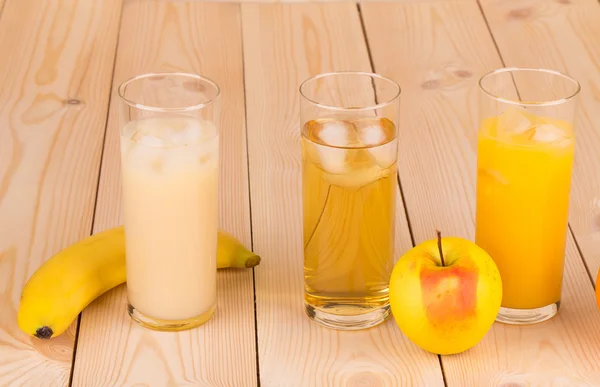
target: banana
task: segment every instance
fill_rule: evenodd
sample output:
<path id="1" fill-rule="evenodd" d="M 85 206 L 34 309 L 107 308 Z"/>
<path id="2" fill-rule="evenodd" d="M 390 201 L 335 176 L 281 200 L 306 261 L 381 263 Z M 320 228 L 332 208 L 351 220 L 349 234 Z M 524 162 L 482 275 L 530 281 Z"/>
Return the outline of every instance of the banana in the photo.
<path id="1" fill-rule="evenodd" d="M 83 309 L 102 294 L 126 281 L 125 238 L 123 226 L 119 226 L 92 235 L 60 251 L 43 263 L 27 282 L 22 292 L 17 318 L 17 323 L 21 330 L 30 335 L 42 339 L 49 339 L 63 333 L 75 319 Z M 250 268 L 260 264 L 261 257 L 249 250 L 232 235 L 219 229 L 217 248 L 217 268 Z"/>
<path id="2" fill-rule="evenodd" d="M 81 310 L 104 292 L 126 281 L 125 264 L 125 248 L 122 226 L 94 234 L 62 250 L 43 263 L 26 284 L 22 293 L 17 318 L 18 326 L 26 333 L 42 339 L 48 339 L 62 334 L 79 314 Z"/>
<path id="3" fill-rule="evenodd" d="M 251 268 L 259 264 L 261 259 L 260 256 L 249 250 L 232 235 L 223 230 L 218 230 L 217 257 L 217 269 L 230 268 Z"/>

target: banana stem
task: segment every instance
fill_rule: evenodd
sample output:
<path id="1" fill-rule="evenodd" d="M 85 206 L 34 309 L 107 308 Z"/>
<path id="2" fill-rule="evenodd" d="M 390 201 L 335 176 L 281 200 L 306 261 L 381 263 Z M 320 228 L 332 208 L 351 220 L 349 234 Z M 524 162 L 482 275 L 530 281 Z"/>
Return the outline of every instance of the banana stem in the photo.
<path id="1" fill-rule="evenodd" d="M 246 268 L 251 268 L 257 266 L 260 262 L 261 261 L 261 257 L 259 255 L 255 254 L 254 254 L 250 256 L 249 256 L 245 263 Z"/>

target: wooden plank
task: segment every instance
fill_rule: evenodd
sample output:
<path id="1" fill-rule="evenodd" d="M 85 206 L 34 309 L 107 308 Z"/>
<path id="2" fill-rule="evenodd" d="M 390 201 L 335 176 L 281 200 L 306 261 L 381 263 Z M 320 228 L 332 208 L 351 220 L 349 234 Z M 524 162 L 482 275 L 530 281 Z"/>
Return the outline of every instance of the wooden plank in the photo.
<path id="1" fill-rule="evenodd" d="M 0 50 L 4 58 L 0 64 L 0 210 L 0 385 L 67 385 L 70 373 L 76 324 L 72 325 L 63 335 L 49 341 L 35 340 L 18 329 L 17 312 L 22 289 L 26 281 L 43 262 L 56 252 L 90 234 L 106 117 L 121 5 L 121 0 L 97 2 L 71 0 L 39 2 L 25 0 L 6 2 L 0 24 Z"/>
<path id="2" fill-rule="evenodd" d="M 405 93 L 413 97 L 404 99 L 401 126 L 409 128 L 400 146 L 400 174 L 416 243 L 431 238 L 437 226 L 447 235 L 455 235 L 472 239 L 474 230 L 477 108 L 477 80 L 483 73 L 502 65 L 476 2 L 452 1 L 453 2 L 364 4 L 362 8 L 376 71 L 400 81 Z M 461 355 L 442 357 L 447 382 L 451 386 L 516 384 L 549 385 L 558 381 L 562 385 L 592 385 L 600 379 L 600 315 L 596 310 L 590 283 L 573 241 L 568 239 L 565 287 L 560 315 L 546 323 L 521 328 L 497 323 L 479 345 Z M 515 35 L 510 38 L 511 45 L 523 38 Z M 384 40 L 390 36 L 396 37 L 392 42 Z"/>
<path id="3" fill-rule="evenodd" d="M 514 1 L 503 2 L 483 1 L 482 7 L 503 58 L 507 66 L 531 66 L 556 69 L 567 73 L 577 79 L 582 87 L 578 102 L 579 106 L 575 128 L 577 137 L 576 152 L 576 162 L 574 167 L 570 220 L 571 226 L 594 280 L 600 267 L 600 151 L 600 135 L 597 124 L 600 119 L 600 4 L 594 0 L 568 0 L 552 2 L 535 0 L 525 4 Z"/>
<path id="4" fill-rule="evenodd" d="M 126 312 L 126 293 L 124 285 L 102 297 L 82 314 L 73 385 L 88 386 L 99 380 L 108 385 L 151 385 L 254 386 L 257 382 L 252 277 L 252 270 L 225 270 L 218 273 L 218 308 L 214 318 L 197 329 L 175 333 L 166 333 L 147 330 L 132 322 Z M 250 226 L 244 108 L 243 72 L 239 4 L 141 1 L 125 3 L 113 89 L 125 79 L 135 74 L 153 71 L 193 71 L 214 79 L 222 87 L 220 218 L 220 226 L 236 235 L 245 245 L 250 246 Z M 117 98 L 113 96 L 103 161 L 94 231 L 99 231 L 121 223 L 119 136 Z"/>
<path id="5" fill-rule="evenodd" d="M 355 3 L 347 2 L 315 4 L 243 4 L 242 9 L 250 171 L 254 248 L 267 259 L 256 271 L 256 300 L 260 380 L 262 386 L 342 386 L 374 385 L 387 386 L 412 385 L 443 385 L 438 359 L 410 345 L 392 320 L 370 330 L 349 332 L 327 330 L 310 321 L 304 312 L 303 287 L 299 108 L 298 87 L 303 80 L 318 73 L 336 70 L 370 70 L 369 60 Z M 398 196 L 396 246 L 399 251 L 407 250 L 411 244 L 401 202 Z"/>

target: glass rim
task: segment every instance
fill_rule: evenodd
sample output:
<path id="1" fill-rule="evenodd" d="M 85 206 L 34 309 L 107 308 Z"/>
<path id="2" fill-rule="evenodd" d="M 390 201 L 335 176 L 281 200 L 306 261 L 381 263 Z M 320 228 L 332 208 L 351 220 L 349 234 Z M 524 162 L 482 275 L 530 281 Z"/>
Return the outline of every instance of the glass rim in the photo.
<path id="1" fill-rule="evenodd" d="M 581 89 L 581 85 L 577 80 L 563 72 L 556 70 L 532 67 L 505 67 L 490 71 L 481 76 L 478 82 L 479 89 L 486 95 L 489 97 L 504 103 L 516 106 L 546 107 L 559 105 L 567 102 L 575 98 L 579 93 Z M 502 97 L 489 92 L 483 85 L 484 80 L 490 77 L 507 72 L 511 73 L 516 72 L 527 72 L 544 73 L 556 76 L 564 79 L 575 85 L 575 91 L 569 94 L 565 97 L 543 101 L 523 101 Z"/>
<path id="2" fill-rule="evenodd" d="M 216 82 L 209 78 L 195 73 L 181 72 L 149 72 L 151 73 L 138 74 L 127 79 L 120 84 L 117 90 L 118 96 L 123 102 L 132 107 L 143 110 L 155 112 L 186 112 L 198 110 L 211 105 L 219 99 L 222 91 Z M 206 102 L 179 107 L 160 107 L 138 103 L 129 98 L 125 97 L 125 89 L 131 84 L 137 81 L 158 76 L 169 76 L 193 78 L 207 83 L 211 86 L 215 88 L 216 92 L 215 96 Z"/>
<path id="3" fill-rule="evenodd" d="M 342 111 L 346 112 L 350 111 L 357 112 L 379 109 L 391 104 L 399 99 L 402 90 L 399 84 L 390 78 L 376 73 L 363 71 L 335 71 L 329 72 L 321 73 L 306 79 L 299 85 L 298 90 L 301 97 L 318 107 L 334 111 Z M 393 97 L 384 102 L 377 103 L 372 105 L 359 107 L 345 107 L 335 106 L 318 102 L 313 99 L 308 97 L 303 91 L 304 86 L 311 82 L 319 79 L 339 75 L 357 75 L 366 76 L 372 79 L 377 79 L 382 80 L 395 86 L 397 90 Z"/>

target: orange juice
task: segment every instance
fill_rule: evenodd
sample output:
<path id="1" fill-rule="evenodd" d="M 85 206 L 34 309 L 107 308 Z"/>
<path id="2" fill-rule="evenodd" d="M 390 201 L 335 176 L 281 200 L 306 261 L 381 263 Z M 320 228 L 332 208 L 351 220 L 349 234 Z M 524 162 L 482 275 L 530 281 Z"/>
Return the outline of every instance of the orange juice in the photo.
<path id="1" fill-rule="evenodd" d="M 562 284 L 572 166 L 574 158 L 574 135 L 571 125 L 564 121 L 530 114 L 515 108 L 510 108 L 499 116 L 488 118 L 482 122 L 478 136 L 478 172 L 477 176 L 476 243 L 490 254 L 499 268 L 503 284 L 503 294 L 502 307 L 516 309 L 532 309 L 544 307 L 560 301 Z"/>

